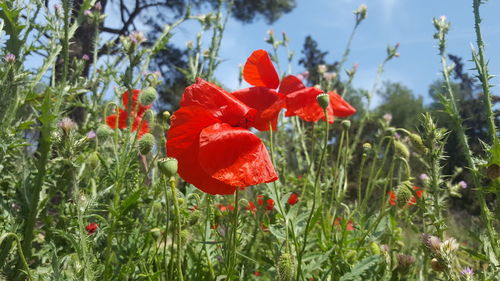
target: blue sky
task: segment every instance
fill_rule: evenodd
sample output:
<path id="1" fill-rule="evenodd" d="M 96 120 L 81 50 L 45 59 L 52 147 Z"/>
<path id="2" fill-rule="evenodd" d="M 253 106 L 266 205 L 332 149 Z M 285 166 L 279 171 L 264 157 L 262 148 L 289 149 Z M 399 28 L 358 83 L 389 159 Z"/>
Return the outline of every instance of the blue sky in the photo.
<path id="1" fill-rule="evenodd" d="M 219 54 L 224 61 L 216 71 L 216 77 L 230 89 L 238 88 L 238 65 L 244 63 L 249 54 L 255 49 L 265 49 L 270 50 L 270 46 L 264 42 L 267 30 L 273 29 L 277 35 L 284 31 L 290 36 L 290 49 L 296 52 L 293 69 L 294 74 L 303 71 L 302 67 L 297 64 L 305 37 L 310 34 L 318 42 L 321 49 L 329 52 L 327 58 L 329 62 L 340 59 L 354 22 L 353 11 L 361 4 L 368 4 L 368 17 L 360 26 L 353 42 L 350 58 L 345 66 L 349 67 L 354 63 L 360 64 L 354 83 L 355 87 L 370 89 L 376 74 L 376 69 L 385 56 L 387 45 L 400 42 L 399 52 L 402 56 L 388 63 L 383 79 L 402 83 L 412 89 L 416 95 L 427 97 L 428 87 L 434 81 L 440 78 L 440 64 L 436 40 L 432 38 L 435 30 L 432 24 L 432 18 L 444 15 L 451 21 L 451 29 L 448 36 L 448 52 L 463 57 L 466 62 L 466 69 L 472 68 L 471 55 L 471 43 L 475 45 L 474 21 L 472 11 L 472 0 L 462 0 L 416 1 L 412 0 L 297 0 L 297 7 L 290 13 L 285 15 L 272 25 L 268 25 L 262 20 L 257 20 L 252 24 L 244 25 L 234 20 L 229 21 Z M 488 56 L 490 60 L 490 74 L 500 74 L 500 19 L 498 15 L 500 8 L 500 1 L 489 0 L 481 9 L 483 19 L 482 28 Z M 194 39 L 200 27 L 196 22 L 189 22 L 180 27 L 173 39 L 178 44 L 183 46 L 186 41 Z M 282 70 L 286 66 L 282 60 Z M 498 83 L 497 78 L 491 83 Z"/>

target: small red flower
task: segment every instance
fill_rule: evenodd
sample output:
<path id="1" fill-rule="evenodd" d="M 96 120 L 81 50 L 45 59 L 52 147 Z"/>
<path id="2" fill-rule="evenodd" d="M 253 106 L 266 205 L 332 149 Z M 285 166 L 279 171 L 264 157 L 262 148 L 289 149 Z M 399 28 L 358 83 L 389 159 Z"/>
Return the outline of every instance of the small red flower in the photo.
<path id="1" fill-rule="evenodd" d="M 256 113 L 255 109 L 248 107 L 225 91 L 217 86 L 199 78 L 196 83 L 186 88 L 180 103 L 181 107 L 171 118 L 171 126 L 167 138 L 167 156 L 178 159 L 178 173 L 185 181 L 210 194 L 233 194 L 237 188 L 275 181 L 278 178 L 264 143 L 256 136 L 247 129 L 252 123 Z"/>
<path id="2" fill-rule="evenodd" d="M 257 201 L 258 205 L 262 206 L 263 205 L 264 195 L 258 195 L 257 197 Z"/>
<path id="3" fill-rule="evenodd" d="M 88 235 L 90 235 L 94 234 L 97 230 L 97 229 L 99 226 L 99 224 L 95 223 L 92 223 L 88 224 L 85 228 L 87 232 Z"/>
<path id="4" fill-rule="evenodd" d="M 124 108 L 117 108 L 117 113 L 107 116 L 106 122 L 110 128 L 114 129 L 118 128 L 123 129 L 127 128 L 127 119 L 130 119 L 132 132 L 139 129 L 138 138 L 141 138 L 144 134 L 149 132 L 149 129 L 147 121 L 142 119 L 146 111 L 152 107 L 152 105 L 144 106 L 138 102 L 138 98 L 140 94 L 140 90 L 136 89 L 132 91 L 132 98 L 130 106 L 130 111 L 127 110 L 129 105 L 129 92 L 124 92 L 122 96 L 122 103 Z"/>
<path id="5" fill-rule="evenodd" d="M 266 209 L 269 210 L 273 210 L 274 208 L 274 200 L 272 199 L 268 199 L 267 202 Z"/>
<path id="6" fill-rule="evenodd" d="M 247 210 L 252 212 L 254 214 L 256 213 L 256 209 L 257 209 L 255 205 L 251 200 L 250 202 L 249 200 L 248 205 L 246 208 Z"/>
<path id="7" fill-rule="evenodd" d="M 256 271 L 254 273 L 255 277 L 256 275 L 257 277 L 261 275 L 260 272 Z"/>
<path id="8" fill-rule="evenodd" d="M 288 199 L 288 204 L 293 205 L 295 205 L 298 201 L 298 194 L 294 193 L 292 193 Z"/>
<path id="9" fill-rule="evenodd" d="M 346 229 L 347 231 L 351 231 L 354 230 L 353 224 L 352 220 L 350 220 L 347 222 Z M 340 223 L 342 219 L 341 217 L 337 217 L 334 222 L 334 223 L 336 226 L 340 226 Z"/>
<path id="10" fill-rule="evenodd" d="M 389 204 L 393 206 L 397 205 L 396 204 L 396 193 L 394 191 L 390 191 L 388 192 L 389 196 Z"/>

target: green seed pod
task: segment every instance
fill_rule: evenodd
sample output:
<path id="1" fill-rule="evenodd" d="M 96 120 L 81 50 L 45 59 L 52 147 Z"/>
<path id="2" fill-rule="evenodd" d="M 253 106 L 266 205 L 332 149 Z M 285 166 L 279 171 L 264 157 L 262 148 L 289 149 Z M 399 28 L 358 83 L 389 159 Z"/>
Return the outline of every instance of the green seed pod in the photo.
<path id="1" fill-rule="evenodd" d="M 370 245 L 370 249 L 372 253 L 372 254 L 377 255 L 381 254 L 381 250 L 379 246 L 376 242 L 371 242 Z"/>
<path id="2" fill-rule="evenodd" d="M 350 129 L 351 125 L 351 121 L 349 120 L 343 120 L 341 123 L 342 127 L 346 130 Z"/>
<path id="3" fill-rule="evenodd" d="M 423 154 L 427 153 L 427 149 L 423 143 L 422 139 L 419 134 L 411 133 L 409 136 L 410 140 L 415 148 L 417 150 L 421 153 Z"/>
<path id="4" fill-rule="evenodd" d="M 105 140 L 113 134 L 113 130 L 107 125 L 103 124 L 99 126 L 96 131 L 96 134 L 99 139 Z"/>
<path id="5" fill-rule="evenodd" d="M 294 258 L 291 254 L 287 253 L 284 253 L 279 257 L 277 265 L 278 280 L 283 281 L 290 281 L 294 278 L 295 272 L 295 262 Z"/>
<path id="6" fill-rule="evenodd" d="M 163 113 L 163 117 L 167 120 L 169 120 L 171 116 L 170 112 L 168 111 L 164 111 Z"/>
<path id="7" fill-rule="evenodd" d="M 93 169 L 97 168 L 100 162 L 99 160 L 98 153 L 99 152 L 95 151 L 91 153 L 90 154 L 87 159 L 87 163 L 91 169 Z"/>
<path id="8" fill-rule="evenodd" d="M 405 206 L 409 201 L 413 194 L 411 190 L 411 183 L 407 182 L 403 182 L 398 188 L 396 192 L 396 198 L 397 206 L 400 208 Z"/>
<path id="9" fill-rule="evenodd" d="M 147 87 L 146 89 L 142 90 L 140 95 L 139 97 L 139 101 L 142 105 L 146 106 L 150 105 L 156 100 L 157 96 L 157 91 L 152 87 Z"/>
<path id="10" fill-rule="evenodd" d="M 363 147 L 364 152 L 368 152 L 372 150 L 372 145 L 370 143 L 366 142 L 367 143 L 364 143 L 362 147 Z"/>
<path id="11" fill-rule="evenodd" d="M 408 148 L 405 144 L 398 140 L 395 140 L 394 143 L 395 151 L 397 155 L 405 159 L 409 159 L 410 153 Z"/>
<path id="12" fill-rule="evenodd" d="M 139 150 L 142 155 L 147 155 L 152 149 L 155 143 L 155 139 L 153 135 L 149 133 L 145 133 L 138 142 L 138 144 Z"/>
<path id="13" fill-rule="evenodd" d="M 317 101 L 321 108 L 326 109 L 329 105 L 329 95 L 325 93 L 321 94 L 320 94 L 316 97 Z"/>
<path id="14" fill-rule="evenodd" d="M 176 159 L 175 158 L 167 157 L 169 158 L 164 158 L 159 160 L 158 163 L 158 167 L 161 173 L 166 176 L 169 177 L 170 177 L 174 176 L 177 172 L 178 167 L 178 163 Z"/>

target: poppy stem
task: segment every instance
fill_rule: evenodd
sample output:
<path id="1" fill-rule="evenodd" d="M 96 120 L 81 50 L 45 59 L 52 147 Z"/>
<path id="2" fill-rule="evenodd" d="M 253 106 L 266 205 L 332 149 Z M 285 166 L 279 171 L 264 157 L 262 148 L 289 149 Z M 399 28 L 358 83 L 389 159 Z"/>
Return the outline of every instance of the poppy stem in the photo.
<path id="1" fill-rule="evenodd" d="M 180 215 L 177 197 L 176 192 L 176 181 L 174 177 L 171 177 L 169 180 L 170 185 L 173 199 L 175 215 L 175 221 L 176 225 L 175 230 L 176 231 L 175 236 L 177 244 L 176 259 L 177 280 L 182 281 L 184 280 L 183 276 L 181 263 L 182 259 L 182 243 L 181 230 Z"/>
<path id="2" fill-rule="evenodd" d="M 234 202 L 235 208 L 233 218 L 233 222 L 231 231 L 231 235 L 229 237 L 230 241 L 229 239 L 230 250 L 228 260 L 227 277 L 227 281 L 231 281 L 233 276 L 233 272 L 234 272 L 236 266 L 237 238 L 237 232 L 238 222 L 239 210 L 238 212 L 239 206 L 239 188 L 236 188 L 235 194 L 234 197 Z"/>
<path id="3" fill-rule="evenodd" d="M 325 130 L 322 150 L 319 163 L 316 172 L 314 186 L 313 191 L 314 189 L 313 203 L 307 221 L 305 229 L 304 238 L 301 250 L 298 253 L 297 262 L 298 266 L 296 279 L 299 280 L 302 275 L 301 269 L 302 263 L 302 258 L 307 244 L 307 240 L 310 229 L 309 229 L 311 222 L 313 216 L 316 211 L 316 205 L 319 198 L 319 180 L 327 149 L 328 145 L 328 139 L 329 127 L 328 116 L 326 108 L 324 109 L 325 123 Z"/>

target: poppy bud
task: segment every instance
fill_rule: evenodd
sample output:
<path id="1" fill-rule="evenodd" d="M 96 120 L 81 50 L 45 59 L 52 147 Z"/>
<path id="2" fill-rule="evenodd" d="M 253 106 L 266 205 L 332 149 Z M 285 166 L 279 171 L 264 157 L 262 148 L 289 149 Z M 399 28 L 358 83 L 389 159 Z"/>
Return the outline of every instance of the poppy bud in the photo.
<path id="1" fill-rule="evenodd" d="M 99 139 L 105 140 L 113 134 L 113 130 L 107 125 L 102 124 L 102 125 L 99 126 L 96 131 L 96 134 Z"/>
<path id="2" fill-rule="evenodd" d="M 370 245 L 370 249 L 372 253 L 372 254 L 377 255 L 381 254 L 381 250 L 379 246 L 376 242 L 371 242 Z"/>
<path id="3" fill-rule="evenodd" d="M 372 145 L 370 143 L 366 142 L 367 143 L 364 143 L 362 147 L 363 147 L 364 152 L 368 152 L 372 150 Z"/>
<path id="4" fill-rule="evenodd" d="M 189 239 L 189 231 L 186 229 L 184 229 L 180 231 L 180 239 L 181 245 L 186 243 Z"/>
<path id="5" fill-rule="evenodd" d="M 395 140 L 394 143 L 395 151 L 397 155 L 405 159 L 408 159 L 410 155 L 410 153 L 407 146 L 405 144 L 398 140 Z"/>
<path id="6" fill-rule="evenodd" d="M 418 134 L 412 133 L 409 135 L 410 140 L 415 148 L 420 152 L 424 154 L 427 153 L 427 149 L 423 143 L 422 139 Z"/>
<path id="7" fill-rule="evenodd" d="M 140 103 L 145 106 L 151 105 L 156 99 L 157 97 L 157 91 L 152 87 L 147 87 L 146 89 L 142 90 L 140 95 L 139 98 Z"/>
<path id="8" fill-rule="evenodd" d="M 158 167 L 161 173 L 166 176 L 169 177 L 173 177 L 177 172 L 178 167 L 178 163 L 176 159 L 175 158 L 167 157 L 169 158 L 164 158 L 159 160 L 158 163 Z"/>
<path id="9" fill-rule="evenodd" d="M 400 208 L 405 206 L 413 196 L 411 189 L 411 183 L 407 182 L 403 182 L 399 187 L 396 192 L 396 196 L 397 206 L 400 207 Z"/>
<path id="10" fill-rule="evenodd" d="M 329 95 L 325 93 L 321 94 L 320 94 L 316 97 L 317 101 L 321 108 L 326 109 L 329 105 Z"/>
<path id="11" fill-rule="evenodd" d="M 351 121 L 349 120 L 343 120 L 341 123 L 342 127 L 346 130 L 348 130 L 351 126 Z"/>
<path id="12" fill-rule="evenodd" d="M 164 111 L 163 113 L 163 117 L 167 120 L 169 120 L 171 116 L 170 112 L 168 111 Z"/>
<path id="13" fill-rule="evenodd" d="M 278 280 L 283 281 L 291 281 L 293 278 L 295 274 L 295 263 L 294 258 L 291 254 L 287 253 L 283 253 L 279 258 L 277 266 Z"/>
<path id="14" fill-rule="evenodd" d="M 153 135 L 149 133 L 145 133 L 139 141 L 138 144 L 139 150 L 142 155 L 147 155 L 152 149 L 154 145 L 155 141 L 155 139 Z"/>
<path id="15" fill-rule="evenodd" d="M 435 271 L 440 272 L 444 271 L 446 267 L 437 259 L 435 258 L 434 257 L 431 261 L 431 268 Z"/>
<path id="16" fill-rule="evenodd" d="M 487 169 L 486 174 L 489 179 L 494 180 L 500 177 L 500 166 L 496 164 L 493 164 L 487 167 Z"/>
<path id="17" fill-rule="evenodd" d="M 152 228 L 154 229 L 150 229 L 150 233 L 151 233 L 153 237 L 157 239 L 160 238 L 161 234 L 161 229 L 159 228 Z"/>
<path id="18" fill-rule="evenodd" d="M 87 163 L 91 169 L 95 169 L 99 164 L 99 161 L 98 152 L 95 151 L 91 153 L 90 154 L 87 159 Z"/>

